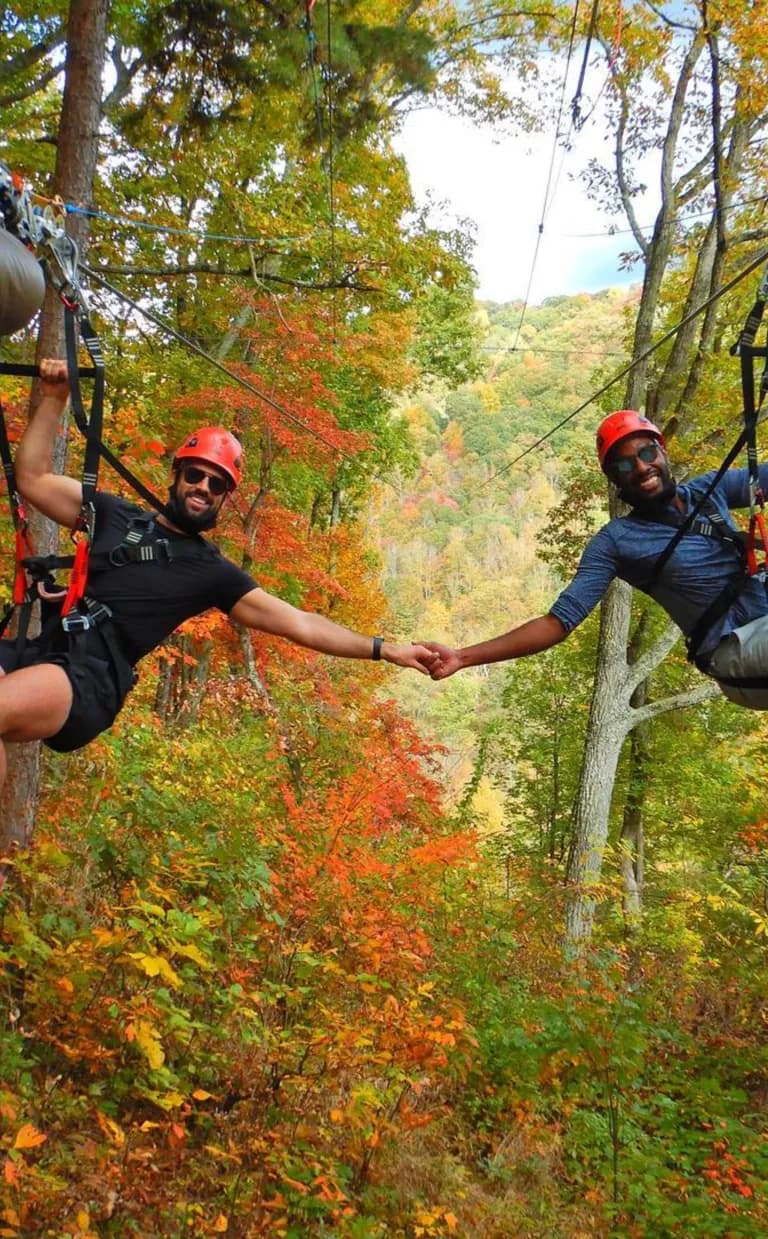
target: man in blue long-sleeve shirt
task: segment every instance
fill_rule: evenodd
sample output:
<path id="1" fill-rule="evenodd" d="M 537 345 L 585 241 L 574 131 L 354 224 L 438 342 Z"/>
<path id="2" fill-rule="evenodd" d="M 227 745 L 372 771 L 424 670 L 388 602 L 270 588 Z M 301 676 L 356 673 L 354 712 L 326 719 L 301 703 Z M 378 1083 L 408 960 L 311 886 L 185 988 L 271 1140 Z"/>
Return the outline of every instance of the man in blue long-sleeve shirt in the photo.
<path id="1" fill-rule="evenodd" d="M 591 612 L 617 577 L 653 596 L 693 643 L 696 665 L 717 681 L 723 693 L 738 704 L 758 709 L 768 709 L 768 595 L 761 579 L 745 576 L 742 551 L 729 510 L 749 506 L 747 470 L 732 469 L 721 478 L 703 507 L 700 503 L 714 476 L 711 472 L 680 486 L 672 478 L 662 432 L 649 419 L 633 411 L 622 410 L 607 417 L 597 431 L 597 449 L 601 466 L 631 511 L 605 524 L 588 542 L 575 575 L 547 613 L 486 642 L 456 650 L 438 643 L 425 643 L 441 657 L 430 672 L 434 679 L 446 678 L 462 668 L 536 654 L 564 640 Z M 694 508 L 698 514 L 665 563 L 661 558 L 680 525 Z M 734 594 L 721 609 L 715 601 L 733 581 Z M 761 483 L 768 489 L 768 470 L 761 470 Z"/>

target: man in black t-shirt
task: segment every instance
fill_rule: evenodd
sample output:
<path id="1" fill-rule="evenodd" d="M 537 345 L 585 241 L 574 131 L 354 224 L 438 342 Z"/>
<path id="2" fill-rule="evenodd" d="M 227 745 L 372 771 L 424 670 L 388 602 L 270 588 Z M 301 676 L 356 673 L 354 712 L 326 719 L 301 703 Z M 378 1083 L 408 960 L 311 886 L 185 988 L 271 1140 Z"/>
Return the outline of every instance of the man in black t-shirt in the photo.
<path id="1" fill-rule="evenodd" d="M 318 614 L 302 611 L 260 589 L 250 576 L 225 557 L 201 534 L 214 526 L 225 497 L 241 481 L 242 449 L 234 436 L 220 428 L 205 428 L 188 437 L 175 454 L 167 513 L 153 516 L 113 496 L 98 494 L 92 557 L 86 592 L 96 610 L 108 608 L 112 619 L 88 632 L 72 647 L 61 627 L 44 648 L 31 642 L 21 667 L 16 665 L 14 642 L 0 642 L 0 783 L 5 775 L 4 742 L 43 741 L 61 752 L 81 747 L 111 725 L 135 679 L 134 663 L 164 641 L 183 620 L 216 606 L 238 624 L 286 638 L 303 647 L 339 657 L 382 659 L 427 674 L 437 656 L 422 645 L 393 643 L 355 633 Z M 17 484 L 21 495 L 47 517 L 66 527 L 75 528 L 83 504 L 80 482 L 53 472 L 53 446 L 68 395 L 66 364 L 59 361 L 42 361 L 39 402 L 22 437 L 16 457 Z M 133 559 L 114 550 L 127 541 L 141 549 Z"/>

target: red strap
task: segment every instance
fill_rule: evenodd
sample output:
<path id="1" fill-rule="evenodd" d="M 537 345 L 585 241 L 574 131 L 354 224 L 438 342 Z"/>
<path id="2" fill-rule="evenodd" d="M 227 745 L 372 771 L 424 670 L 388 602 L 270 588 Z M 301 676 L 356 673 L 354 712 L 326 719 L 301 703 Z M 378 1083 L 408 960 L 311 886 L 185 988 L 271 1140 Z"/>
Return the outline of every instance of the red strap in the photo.
<path id="1" fill-rule="evenodd" d="M 750 516 L 747 549 L 747 566 L 750 575 L 754 575 L 761 569 L 757 561 L 756 548 L 758 547 L 763 555 L 768 555 L 768 534 L 762 507 Z"/>
<path id="2" fill-rule="evenodd" d="M 21 562 L 23 558 L 34 555 L 34 548 L 28 533 L 26 523 L 17 526 L 15 537 L 15 558 L 16 562 L 14 582 L 13 599 L 14 605 L 20 605 L 24 603 L 27 597 L 28 586 L 26 574 Z"/>
<path id="3" fill-rule="evenodd" d="M 84 595 L 87 581 L 90 551 L 90 540 L 85 536 L 79 536 L 75 533 L 76 546 L 73 566 L 71 572 L 67 594 L 62 605 L 62 615 L 66 616 L 74 608 Z"/>

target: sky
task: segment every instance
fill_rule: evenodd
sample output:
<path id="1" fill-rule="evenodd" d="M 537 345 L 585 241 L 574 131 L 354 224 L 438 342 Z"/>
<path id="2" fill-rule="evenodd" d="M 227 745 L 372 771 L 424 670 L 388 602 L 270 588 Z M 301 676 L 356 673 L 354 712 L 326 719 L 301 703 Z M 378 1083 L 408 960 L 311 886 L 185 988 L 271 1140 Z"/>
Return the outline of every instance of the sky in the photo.
<path id="1" fill-rule="evenodd" d="M 455 224 L 459 218 L 471 218 L 477 227 L 474 263 L 479 279 L 478 298 L 502 302 L 525 298 L 531 274 L 553 150 L 553 132 L 497 137 L 489 127 L 479 127 L 435 109 L 424 109 L 408 116 L 396 144 L 407 161 L 417 203 L 433 202 L 431 218 L 434 223 Z M 571 149 L 566 153 L 558 146 L 544 226 L 535 263 L 529 301 L 536 305 L 549 296 L 587 292 L 636 283 L 642 278 L 639 265 L 628 272 L 620 269 L 619 254 L 636 247 L 631 234 L 607 235 L 611 225 L 626 230 L 624 216 L 610 216 L 590 201 L 576 176 L 591 156 L 603 153 L 606 140 L 604 124 L 597 113 L 577 134 L 571 134 Z M 642 224 L 653 222 L 654 207 L 651 193 L 635 204 L 638 218 Z"/>

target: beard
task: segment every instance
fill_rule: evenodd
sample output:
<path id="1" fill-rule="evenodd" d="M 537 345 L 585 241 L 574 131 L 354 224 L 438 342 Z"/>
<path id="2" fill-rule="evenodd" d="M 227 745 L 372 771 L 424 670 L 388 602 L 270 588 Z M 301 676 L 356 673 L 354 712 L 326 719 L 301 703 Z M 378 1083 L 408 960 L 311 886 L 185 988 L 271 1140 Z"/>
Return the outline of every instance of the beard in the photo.
<path id="1" fill-rule="evenodd" d="M 662 488 L 660 492 L 652 497 L 647 498 L 632 491 L 631 486 L 625 490 L 617 485 L 617 493 L 620 500 L 629 507 L 636 508 L 649 515 L 656 511 L 660 511 L 667 507 L 677 492 L 677 483 L 671 475 L 667 474 L 662 481 Z"/>
<path id="2" fill-rule="evenodd" d="M 213 506 L 207 511 L 196 514 L 191 514 L 185 510 L 178 497 L 175 485 L 170 485 L 169 490 L 169 496 L 166 508 L 166 514 L 171 523 L 184 532 L 191 535 L 202 533 L 215 527 L 218 519 L 218 508 Z"/>

